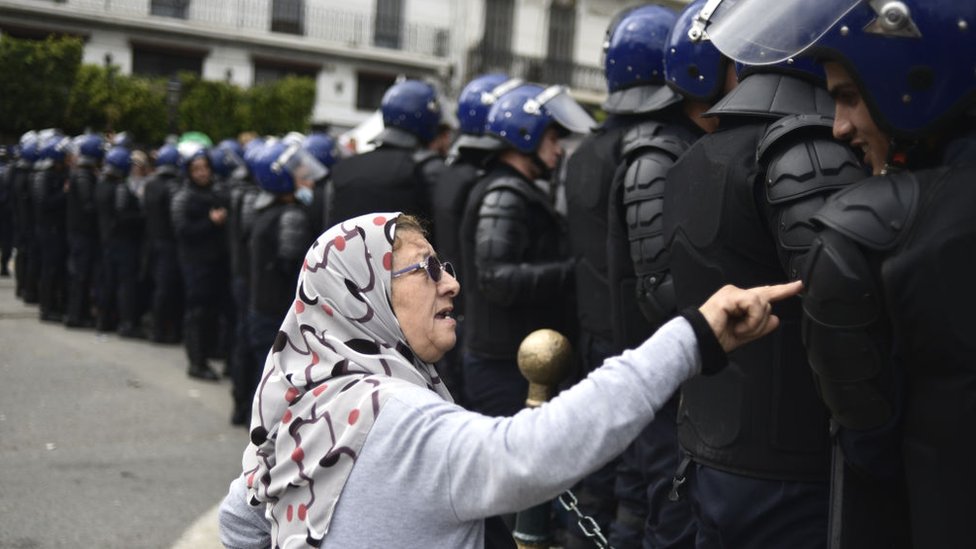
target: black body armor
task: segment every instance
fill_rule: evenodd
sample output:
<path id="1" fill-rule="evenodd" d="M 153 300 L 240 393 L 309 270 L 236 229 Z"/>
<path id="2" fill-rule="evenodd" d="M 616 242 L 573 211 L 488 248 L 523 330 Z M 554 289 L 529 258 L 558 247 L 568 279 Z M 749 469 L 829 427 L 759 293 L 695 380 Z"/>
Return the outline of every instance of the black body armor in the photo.
<path id="1" fill-rule="evenodd" d="M 366 153 L 348 158 L 334 166 L 331 181 L 334 190 L 330 210 L 330 222 L 334 224 L 360 215 L 380 211 L 401 211 L 427 220 L 431 218 L 429 201 L 430 185 L 417 170 L 414 150 L 389 145 L 385 145 Z"/>
<path id="2" fill-rule="evenodd" d="M 809 167 L 800 161 L 772 168 L 773 185 L 767 185 L 763 166 L 757 163 L 757 151 L 771 123 L 789 114 L 832 114 L 832 102 L 824 90 L 796 77 L 774 74 L 753 74 L 709 112 L 722 116 L 722 128 L 694 144 L 669 172 L 665 203 L 665 239 L 669 244 L 678 308 L 698 306 L 724 284 L 748 287 L 786 282 L 788 277 L 781 262 L 782 249 L 773 220 L 782 218 L 792 201 L 786 197 L 774 204 L 768 197 L 779 200 L 776 187 L 783 188 L 776 170 L 801 173 Z M 773 306 L 782 323 L 776 333 L 729 353 L 729 367 L 714 376 L 695 378 L 683 385 L 678 420 L 679 442 L 694 459 L 711 467 L 751 477 L 796 481 L 827 481 L 829 466 L 828 416 L 811 380 L 800 334 L 801 309 L 797 298 Z M 814 178 L 806 183 L 810 197 L 837 185 Z M 785 141 L 779 146 L 798 147 L 797 157 L 806 148 L 805 137 L 796 144 Z M 815 170 L 818 176 L 831 174 Z"/>
<path id="3" fill-rule="evenodd" d="M 251 287 L 257 290 L 250 292 L 250 309 L 262 315 L 283 319 L 285 314 L 294 301 L 297 281 L 307 249 L 314 239 L 309 224 L 308 214 L 300 205 L 275 203 L 257 212 L 252 228 L 249 247 Z"/>
<path id="4" fill-rule="evenodd" d="M 469 285 L 477 284 L 477 291 L 466 292 L 466 321 L 464 327 L 467 349 L 481 356 L 492 358 L 514 359 L 519 345 L 525 336 L 539 328 L 555 329 L 572 338 L 574 325 L 572 262 L 569 258 L 564 224 L 546 194 L 511 168 L 501 164 L 487 174 L 472 191 L 466 210 L 462 232 L 464 268 L 461 272 Z"/>

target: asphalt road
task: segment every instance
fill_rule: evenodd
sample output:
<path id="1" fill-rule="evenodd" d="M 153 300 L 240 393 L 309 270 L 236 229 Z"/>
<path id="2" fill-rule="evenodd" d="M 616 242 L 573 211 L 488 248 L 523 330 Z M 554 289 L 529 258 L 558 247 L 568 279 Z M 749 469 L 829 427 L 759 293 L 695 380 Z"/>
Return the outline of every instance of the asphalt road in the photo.
<path id="1" fill-rule="evenodd" d="M 183 348 L 97 335 L 93 330 L 66 329 L 59 324 L 38 322 L 36 306 L 27 306 L 15 298 L 12 278 L 0 278 L 0 548 L 90 547 L 207 549 L 220 547 L 216 538 L 215 509 L 232 478 L 240 471 L 240 455 L 246 443 L 246 429 L 230 426 L 231 401 L 229 380 L 209 384 L 186 377 Z"/>

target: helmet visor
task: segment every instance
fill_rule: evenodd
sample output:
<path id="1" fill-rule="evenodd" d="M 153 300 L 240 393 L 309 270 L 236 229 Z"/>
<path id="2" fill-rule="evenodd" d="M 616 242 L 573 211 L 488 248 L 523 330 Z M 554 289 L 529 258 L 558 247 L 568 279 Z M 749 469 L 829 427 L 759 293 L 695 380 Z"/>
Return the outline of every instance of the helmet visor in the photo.
<path id="1" fill-rule="evenodd" d="M 283 167 L 292 177 L 297 183 L 300 179 L 314 182 L 324 178 L 328 173 L 328 169 L 310 154 L 297 144 L 293 144 L 280 155 L 272 168 L 279 167 Z"/>
<path id="2" fill-rule="evenodd" d="M 710 17 L 706 30 L 707 36 L 723 54 L 739 62 L 752 65 L 761 65 L 777 63 L 797 55 L 815 43 L 845 15 L 863 0 L 721 0 Z"/>
<path id="3" fill-rule="evenodd" d="M 547 89 L 535 99 L 548 110 L 556 122 L 571 132 L 583 134 L 588 133 L 597 124 L 589 114 L 569 95 L 567 89 L 561 86 L 554 86 Z"/>

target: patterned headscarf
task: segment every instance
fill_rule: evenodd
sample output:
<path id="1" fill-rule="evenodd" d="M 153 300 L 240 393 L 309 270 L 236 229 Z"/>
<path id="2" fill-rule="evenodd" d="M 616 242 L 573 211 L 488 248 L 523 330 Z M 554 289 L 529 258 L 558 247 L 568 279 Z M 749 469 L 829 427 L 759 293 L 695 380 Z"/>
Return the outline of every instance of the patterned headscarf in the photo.
<path id="1" fill-rule="evenodd" d="M 242 460 L 252 506 L 268 502 L 273 538 L 277 546 L 319 545 L 327 532 L 339 496 L 384 400 L 399 382 L 430 388 L 450 402 L 451 396 L 432 366 L 418 359 L 410 349 L 392 309 L 391 278 L 396 212 L 364 215 L 336 225 L 320 236 L 308 251 L 299 278 L 296 297 L 269 352 L 253 406 L 249 445 Z"/>

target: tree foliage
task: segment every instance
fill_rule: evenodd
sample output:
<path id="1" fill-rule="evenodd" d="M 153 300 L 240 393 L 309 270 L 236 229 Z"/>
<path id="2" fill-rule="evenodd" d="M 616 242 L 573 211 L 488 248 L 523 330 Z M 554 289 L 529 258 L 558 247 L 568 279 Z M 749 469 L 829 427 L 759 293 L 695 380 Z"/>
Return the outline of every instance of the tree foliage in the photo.
<path id="1" fill-rule="evenodd" d="M 4 35 L 0 39 L 0 74 L 6 75 L 0 81 L 0 134 L 17 135 L 31 129 L 57 126 L 61 123 L 68 97 L 75 81 L 82 57 L 82 40 L 72 37 L 50 37 L 42 41 L 20 40 Z"/>
<path id="2" fill-rule="evenodd" d="M 0 139 L 14 139 L 26 130 L 57 126 L 72 135 L 84 131 L 127 131 L 139 142 L 151 145 L 161 143 L 167 134 L 194 130 L 204 132 L 216 140 L 237 135 L 248 130 L 263 134 L 283 134 L 293 130 L 304 131 L 308 129 L 315 98 L 315 82 L 312 78 L 294 76 L 245 89 L 227 82 L 207 81 L 186 72 L 170 83 L 166 78 L 119 74 L 117 66 L 81 65 L 82 42 L 75 38 L 49 38 L 43 41 L 22 40 L 3 35 L 0 39 L 0 74 L 16 75 L 0 80 Z"/>

